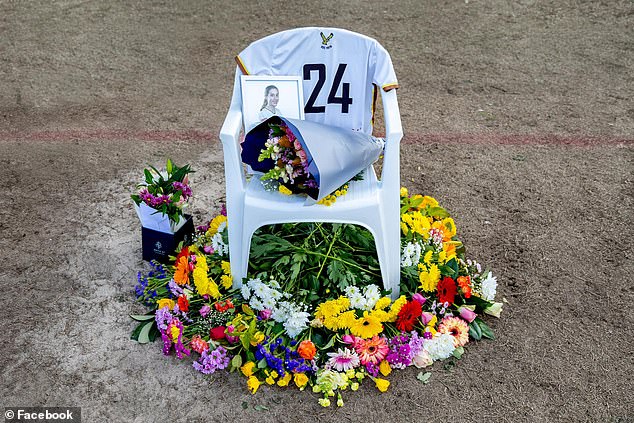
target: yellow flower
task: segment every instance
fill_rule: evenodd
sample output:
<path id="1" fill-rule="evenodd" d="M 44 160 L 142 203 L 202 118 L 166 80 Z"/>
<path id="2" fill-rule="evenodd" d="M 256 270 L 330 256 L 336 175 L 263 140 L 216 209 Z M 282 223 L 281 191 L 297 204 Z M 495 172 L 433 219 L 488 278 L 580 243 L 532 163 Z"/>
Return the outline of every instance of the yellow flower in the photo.
<path id="1" fill-rule="evenodd" d="M 408 191 L 406 187 L 401 187 L 400 190 L 400 197 L 408 197 Z"/>
<path id="2" fill-rule="evenodd" d="M 378 378 L 374 378 L 375 383 L 380 392 L 385 392 L 388 390 L 390 383 L 389 381 L 384 379 Z"/>
<path id="3" fill-rule="evenodd" d="M 323 407 L 329 407 L 330 405 L 330 400 L 327 398 L 322 398 L 318 400 L 319 404 Z"/>
<path id="4" fill-rule="evenodd" d="M 250 342 L 250 343 L 252 346 L 256 346 L 262 342 L 264 341 L 265 336 L 263 332 L 257 331 L 253 336 Z"/>
<path id="5" fill-rule="evenodd" d="M 352 310 L 350 310 L 339 315 L 338 320 L 338 326 L 340 329 L 349 328 L 355 323 L 356 319 L 355 312 Z"/>
<path id="6" fill-rule="evenodd" d="M 392 371 L 391 367 L 387 361 L 386 360 L 382 360 L 379 366 L 379 370 L 383 376 L 388 376 Z"/>
<path id="7" fill-rule="evenodd" d="M 179 335 L 180 335 L 180 329 L 176 326 L 172 326 L 171 329 L 172 342 L 177 343 Z"/>
<path id="8" fill-rule="evenodd" d="M 366 339 L 371 338 L 376 335 L 377 335 L 383 331 L 383 326 L 379 320 L 374 316 L 365 311 L 363 317 L 355 320 L 354 324 L 350 328 L 351 333 L 356 336 Z"/>
<path id="9" fill-rule="evenodd" d="M 261 382 L 254 376 L 250 376 L 248 380 L 247 381 L 247 386 L 253 395 L 254 394 L 255 394 L 261 384 Z"/>
<path id="10" fill-rule="evenodd" d="M 421 287 L 424 291 L 429 292 L 435 291 L 441 276 L 441 273 L 437 265 L 432 264 L 427 272 L 424 270 L 419 273 L 419 279 L 421 283 Z"/>
<path id="11" fill-rule="evenodd" d="M 212 220 L 209 225 L 209 228 L 206 233 L 206 236 L 211 237 L 217 233 L 219 228 L 219 227 L 222 223 L 227 221 L 227 217 L 223 215 L 219 215 L 212 219 Z"/>
<path id="12" fill-rule="evenodd" d="M 281 194 L 288 195 L 292 195 L 292 191 L 283 185 L 279 185 L 278 189 Z"/>
<path id="13" fill-rule="evenodd" d="M 226 275 L 230 275 L 231 273 L 231 271 L 230 262 L 226 261 L 222 261 L 221 263 L 221 267 L 223 271 Z"/>
<path id="14" fill-rule="evenodd" d="M 356 391 L 358 390 L 360 385 L 359 384 L 358 382 L 354 382 L 352 383 L 351 384 L 351 389 L 352 391 Z"/>
<path id="15" fill-rule="evenodd" d="M 403 295 L 401 295 L 398 299 L 394 301 L 394 302 L 390 308 L 389 316 L 387 321 L 393 322 L 396 321 L 398 314 L 403 306 L 407 303 L 407 298 Z"/>
<path id="16" fill-rule="evenodd" d="M 407 224 L 403 222 L 400 223 L 400 224 L 403 235 L 407 235 L 409 233 L 409 229 Z"/>
<path id="17" fill-rule="evenodd" d="M 439 204 L 437 200 L 432 197 L 428 196 L 424 196 L 423 199 L 423 200 L 420 206 L 421 208 L 430 207 L 437 207 Z"/>
<path id="18" fill-rule="evenodd" d="M 444 231 L 445 237 L 444 241 L 449 241 L 452 237 L 456 235 L 456 231 L 457 231 L 454 221 L 451 217 L 448 217 L 444 219 L 443 218 L 442 223 L 444 227 Z"/>
<path id="19" fill-rule="evenodd" d="M 284 377 L 279 379 L 277 382 L 277 385 L 281 387 L 284 387 L 288 385 L 292 378 L 292 377 L 291 373 L 287 371 Z"/>
<path id="20" fill-rule="evenodd" d="M 308 377 L 303 373 L 298 373 L 294 374 L 294 382 L 297 387 L 301 390 L 303 390 L 307 384 L 308 382 Z"/>
<path id="21" fill-rule="evenodd" d="M 228 289 L 232 286 L 233 282 L 231 275 L 222 275 L 221 278 L 221 282 L 222 286 L 226 289 Z"/>
<path id="22" fill-rule="evenodd" d="M 157 304 L 159 310 L 165 307 L 166 306 L 170 309 L 168 310 L 173 310 L 175 303 L 173 300 L 166 298 L 162 298 L 164 299 L 159 300 Z"/>
<path id="23" fill-rule="evenodd" d="M 431 265 L 431 261 L 433 256 L 433 250 L 429 250 L 424 254 L 423 258 L 423 262 L 429 266 Z"/>
<path id="24" fill-rule="evenodd" d="M 251 361 L 249 361 L 242 366 L 241 365 L 240 370 L 246 377 L 250 377 L 253 376 L 254 372 L 255 363 Z"/>
<path id="25" fill-rule="evenodd" d="M 383 310 L 391 304 L 391 300 L 390 297 L 386 296 L 379 299 L 376 303 L 374 307 L 374 310 Z"/>
<path id="26" fill-rule="evenodd" d="M 278 373 L 275 371 L 270 372 L 270 374 L 267 370 L 266 373 L 268 376 L 265 380 L 265 381 L 268 385 L 272 385 L 275 384 L 275 380 L 278 376 Z"/>

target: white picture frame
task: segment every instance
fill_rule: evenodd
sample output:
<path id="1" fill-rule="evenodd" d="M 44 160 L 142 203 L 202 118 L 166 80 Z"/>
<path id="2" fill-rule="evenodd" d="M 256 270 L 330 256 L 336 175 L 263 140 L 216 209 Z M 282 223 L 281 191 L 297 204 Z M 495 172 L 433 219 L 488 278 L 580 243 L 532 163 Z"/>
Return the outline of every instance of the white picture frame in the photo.
<path id="1" fill-rule="evenodd" d="M 302 84 L 302 79 L 297 76 L 245 75 L 241 75 L 241 87 L 243 120 L 246 133 L 268 117 L 275 115 L 296 119 L 304 119 L 304 104 Z M 275 99 L 275 89 L 277 89 L 277 104 L 273 104 Z M 271 104 L 267 104 L 266 99 L 271 99 Z"/>

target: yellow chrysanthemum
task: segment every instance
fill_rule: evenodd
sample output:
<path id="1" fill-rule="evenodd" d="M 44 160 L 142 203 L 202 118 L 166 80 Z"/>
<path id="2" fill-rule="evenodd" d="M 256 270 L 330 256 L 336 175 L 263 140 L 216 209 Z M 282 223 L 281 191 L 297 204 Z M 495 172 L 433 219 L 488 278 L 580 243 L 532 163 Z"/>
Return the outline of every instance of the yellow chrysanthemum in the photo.
<path id="1" fill-rule="evenodd" d="M 375 303 L 374 310 L 383 310 L 391 304 L 391 298 L 386 296 L 381 298 Z"/>
<path id="2" fill-rule="evenodd" d="M 383 379 L 379 378 L 376 378 L 374 379 L 376 386 L 380 392 L 385 392 L 388 390 L 390 383 L 388 380 Z"/>
<path id="3" fill-rule="evenodd" d="M 432 261 L 433 255 L 433 250 L 429 250 L 424 254 L 423 258 L 423 262 L 429 266 L 430 266 Z"/>
<path id="4" fill-rule="evenodd" d="M 283 185 L 279 185 L 278 190 L 281 194 L 288 195 L 292 195 L 292 191 L 285 186 Z"/>
<path id="5" fill-rule="evenodd" d="M 382 323 L 386 322 L 391 320 L 390 319 L 391 314 L 384 310 L 372 310 L 371 315 L 378 319 L 381 323 Z"/>
<path id="6" fill-rule="evenodd" d="M 430 292 L 435 291 L 441 276 L 441 273 L 437 265 L 433 264 L 426 270 L 422 270 L 419 275 L 419 279 L 421 283 L 420 288 L 425 291 Z"/>
<path id="7" fill-rule="evenodd" d="M 298 373 L 294 374 L 294 382 L 297 387 L 301 390 L 303 390 L 306 386 L 308 382 L 308 377 L 303 373 Z"/>
<path id="8" fill-rule="evenodd" d="M 318 305 L 315 312 L 315 317 L 320 318 L 333 317 L 341 313 L 346 310 L 350 308 L 350 301 L 346 296 L 341 296 L 337 299 L 327 301 Z"/>
<path id="9" fill-rule="evenodd" d="M 209 228 L 206 233 L 206 236 L 210 237 L 214 235 L 218 232 L 219 226 L 223 223 L 227 221 L 227 217 L 223 215 L 219 215 L 212 219 L 212 220 L 209 225 Z"/>
<path id="10" fill-rule="evenodd" d="M 403 306 L 407 303 L 407 298 L 403 295 L 401 295 L 397 300 L 396 299 L 390 308 L 390 310 L 389 315 L 387 321 L 392 322 L 396 321 L 398 314 Z"/>
<path id="11" fill-rule="evenodd" d="M 240 367 L 240 371 L 247 377 L 252 377 L 254 373 L 255 363 L 251 361 L 249 361 L 242 366 Z"/>
<path id="12" fill-rule="evenodd" d="M 164 298 L 160 300 L 159 300 L 157 304 L 158 309 L 161 309 L 165 307 L 166 306 L 170 309 L 168 310 L 173 310 L 175 303 L 172 299 Z"/>
<path id="13" fill-rule="evenodd" d="M 221 267 L 223 271 L 224 274 L 229 275 L 231 274 L 231 271 L 230 262 L 226 261 L 222 261 L 221 263 Z"/>
<path id="14" fill-rule="evenodd" d="M 371 338 L 376 335 L 377 335 L 383 331 L 383 326 L 378 318 L 365 311 L 363 317 L 355 320 L 353 324 L 350 328 L 351 333 L 356 336 L 366 339 Z"/>
<path id="15" fill-rule="evenodd" d="M 432 197 L 429 196 L 425 196 L 424 195 L 423 200 L 420 206 L 421 208 L 432 207 L 438 207 L 439 205 L 438 201 Z"/>
<path id="16" fill-rule="evenodd" d="M 233 282 L 232 277 L 231 275 L 222 275 L 221 278 L 221 282 L 222 286 L 226 289 L 228 289 L 232 286 Z"/>
<path id="17" fill-rule="evenodd" d="M 255 376 L 250 376 L 248 380 L 247 381 L 247 386 L 253 395 L 256 393 L 261 383 Z"/>

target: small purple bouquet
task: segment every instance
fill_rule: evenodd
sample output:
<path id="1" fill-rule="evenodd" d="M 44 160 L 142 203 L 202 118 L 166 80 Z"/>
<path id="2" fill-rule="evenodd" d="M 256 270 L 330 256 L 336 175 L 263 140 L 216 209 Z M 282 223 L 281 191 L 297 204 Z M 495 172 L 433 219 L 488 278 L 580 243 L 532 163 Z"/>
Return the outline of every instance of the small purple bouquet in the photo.
<path id="1" fill-rule="evenodd" d="M 135 208 L 144 227 L 168 233 L 175 233 L 185 222 L 183 215 L 188 201 L 192 196 L 192 191 L 189 185 L 188 174 L 193 172 L 189 164 L 179 168 L 168 158 L 165 171 L 160 171 L 151 165 L 148 169 L 144 169 L 145 181 L 137 186 L 138 193 L 130 195 L 135 204 Z"/>

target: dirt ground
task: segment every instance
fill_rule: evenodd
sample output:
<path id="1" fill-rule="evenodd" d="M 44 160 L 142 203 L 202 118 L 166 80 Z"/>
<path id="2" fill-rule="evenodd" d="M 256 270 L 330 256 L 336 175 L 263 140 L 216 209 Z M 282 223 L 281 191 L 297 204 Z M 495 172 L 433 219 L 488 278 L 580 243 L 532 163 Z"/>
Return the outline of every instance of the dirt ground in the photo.
<path id="1" fill-rule="evenodd" d="M 365 1 L 239 2 L 12 1 L 0 0 L 0 165 L 5 174 L 0 192 L 8 204 L 0 208 L 1 285 L 4 292 L 3 347 L 0 359 L 0 406 L 81 406 L 83 421 L 140 422 L 189 421 L 437 421 L 634 422 L 633 362 L 634 229 L 634 5 L 631 0 L 597 1 Z M 435 363 L 429 385 L 420 383 L 416 368 L 394 373 L 391 390 L 382 395 L 369 386 L 347 395 L 345 408 L 322 409 L 313 394 L 265 388 L 251 397 L 241 378 L 229 374 L 199 375 L 187 361 L 163 357 L 159 344 L 139 345 L 128 339 L 133 325 L 127 314 L 140 310 L 132 294 L 137 271 L 147 267 L 141 259 L 141 231 L 129 197 L 146 164 L 160 165 L 167 157 L 195 168 L 193 213 L 200 224 L 219 208 L 225 191 L 221 147 L 216 138 L 230 100 L 235 54 L 256 39 L 282 29 L 321 25 L 347 28 L 377 38 L 391 54 L 401 87 L 398 93 L 405 134 L 401 150 L 401 179 L 410 191 L 434 196 L 452 213 L 469 255 L 498 274 L 500 296 L 508 300 L 501 320 L 488 319 L 498 339 L 468 344 L 466 355 L 452 366 Z"/>

